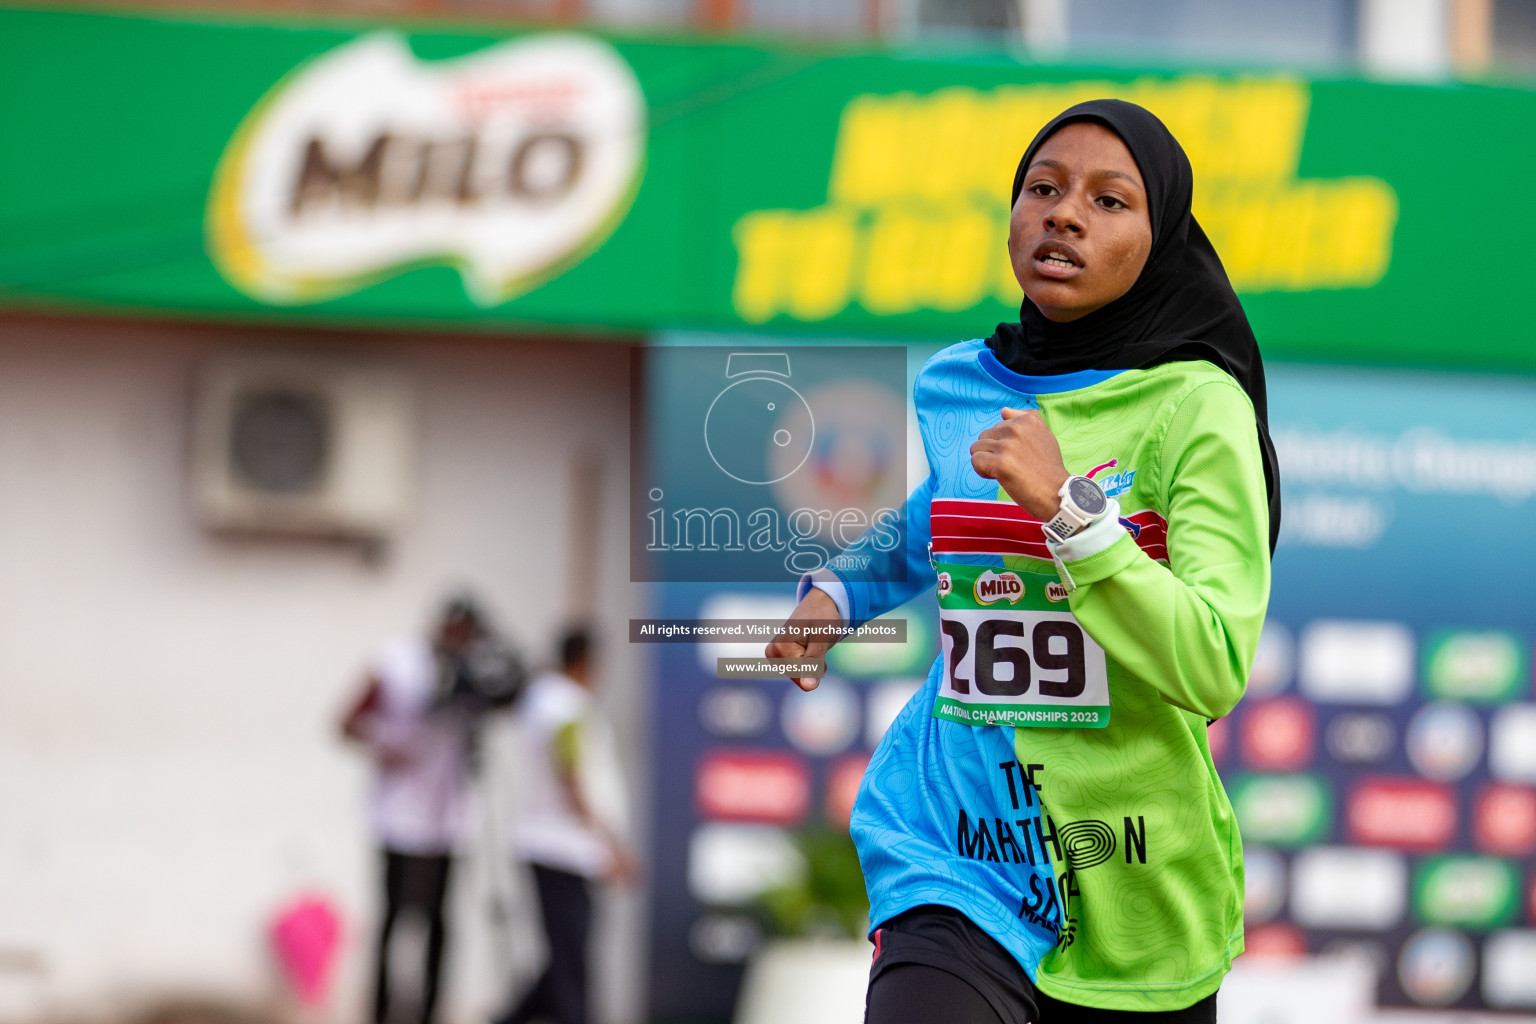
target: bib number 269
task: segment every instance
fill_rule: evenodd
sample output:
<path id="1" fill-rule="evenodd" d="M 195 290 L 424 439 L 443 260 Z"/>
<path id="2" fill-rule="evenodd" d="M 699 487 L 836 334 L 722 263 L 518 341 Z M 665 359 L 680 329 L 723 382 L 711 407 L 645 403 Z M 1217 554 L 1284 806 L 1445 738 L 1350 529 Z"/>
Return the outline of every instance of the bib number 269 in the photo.
<path id="1" fill-rule="evenodd" d="M 1029 609 L 1009 610 L 941 608 L 945 681 L 936 700 L 935 715 L 970 724 L 1082 728 L 1102 728 L 1110 720 L 1106 654 L 1070 613 Z"/>
<path id="2" fill-rule="evenodd" d="M 973 680 L 975 692 L 983 696 L 1014 697 L 1026 695 L 1037 681 L 1039 696 L 1069 699 L 1080 697 L 1086 689 L 1088 678 L 1086 640 L 1082 627 L 1073 621 L 1043 619 L 1030 624 L 1014 618 L 987 618 L 971 624 L 957 617 L 945 617 L 941 625 L 947 641 L 946 669 L 951 690 L 958 694 L 972 694 Z M 1004 637 L 1025 639 L 1025 644 L 998 643 Z M 1053 676 L 1035 680 L 1034 668 Z"/>

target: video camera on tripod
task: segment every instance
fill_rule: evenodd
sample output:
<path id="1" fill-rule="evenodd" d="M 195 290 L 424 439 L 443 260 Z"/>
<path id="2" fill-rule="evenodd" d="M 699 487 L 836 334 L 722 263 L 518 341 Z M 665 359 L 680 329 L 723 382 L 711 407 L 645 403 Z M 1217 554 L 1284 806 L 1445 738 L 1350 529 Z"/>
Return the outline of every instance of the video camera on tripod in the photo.
<path id="1" fill-rule="evenodd" d="M 508 707 L 519 697 L 529 677 L 523 661 L 513 646 L 495 632 L 472 599 L 460 596 L 450 601 L 443 614 L 435 644 L 439 668 L 438 703 L 442 706 L 451 706 L 471 717 Z"/>

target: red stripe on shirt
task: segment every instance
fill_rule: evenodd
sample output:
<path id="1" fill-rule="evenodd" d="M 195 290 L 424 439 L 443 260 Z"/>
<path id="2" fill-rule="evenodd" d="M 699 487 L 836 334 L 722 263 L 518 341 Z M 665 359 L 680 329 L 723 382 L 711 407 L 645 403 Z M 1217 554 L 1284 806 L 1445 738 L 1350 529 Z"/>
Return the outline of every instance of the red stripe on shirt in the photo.
<path id="1" fill-rule="evenodd" d="M 1049 561 L 1051 557 L 1042 529 L 1042 523 L 1015 503 L 969 499 L 934 499 L 930 507 L 931 532 L 934 552 L 1022 555 Z M 1162 516 L 1151 510 L 1143 510 L 1121 518 L 1123 523 L 1129 523 L 1139 546 L 1152 558 L 1167 561 L 1167 522 Z"/>
<path id="2" fill-rule="evenodd" d="M 1169 561 L 1167 542 L 1168 525 L 1164 517 L 1152 510 L 1143 510 L 1130 515 L 1121 517 L 1122 521 L 1132 523 L 1139 527 L 1139 534 L 1136 538 L 1138 545 L 1154 560 Z"/>

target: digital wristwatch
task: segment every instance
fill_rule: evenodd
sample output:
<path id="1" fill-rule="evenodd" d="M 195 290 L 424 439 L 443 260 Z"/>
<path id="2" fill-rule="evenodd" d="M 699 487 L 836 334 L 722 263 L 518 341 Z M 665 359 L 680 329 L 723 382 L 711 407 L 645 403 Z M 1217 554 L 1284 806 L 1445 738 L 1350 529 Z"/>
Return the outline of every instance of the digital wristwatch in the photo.
<path id="1" fill-rule="evenodd" d="M 1042 526 L 1047 537 L 1058 542 L 1063 542 L 1104 517 L 1109 509 L 1109 501 L 1103 489 L 1097 482 L 1086 476 L 1075 475 L 1069 477 L 1059 490 L 1060 508 L 1056 515 Z"/>

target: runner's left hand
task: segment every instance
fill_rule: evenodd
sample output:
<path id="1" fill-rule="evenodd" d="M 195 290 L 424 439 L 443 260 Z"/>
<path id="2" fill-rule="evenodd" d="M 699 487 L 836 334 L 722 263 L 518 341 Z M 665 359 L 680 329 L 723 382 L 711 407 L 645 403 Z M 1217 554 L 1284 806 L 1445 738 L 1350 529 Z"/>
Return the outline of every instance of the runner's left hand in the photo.
<path id="1" fill-rule="evenodd" d="M 823 591 L 813 587 L 799 603 L 785 624 L 821 624 L 829 622 L 842 623 L 842 618 L 833 599 Z M 765 657 L 770 658 L 822 658 L 836 641 L 793 639 L 781 631 L 765 647 Z M 814 677 L 793 678 L 797 686 L 808 692 L 816 688 L 820 680 Z"/>
<path id="2" fill-rule="evenodd" d="M 1001 423 L 981 433 L 970 449 L 974 469 L 981 477 L 998 481 L 1009 496 L 1035 519 L 1048 522 L 1060 509 L 1058 492 L 1070 474 L 1065 468 L 1058 442 L 1039 411 L 1003 408 Z"/>

